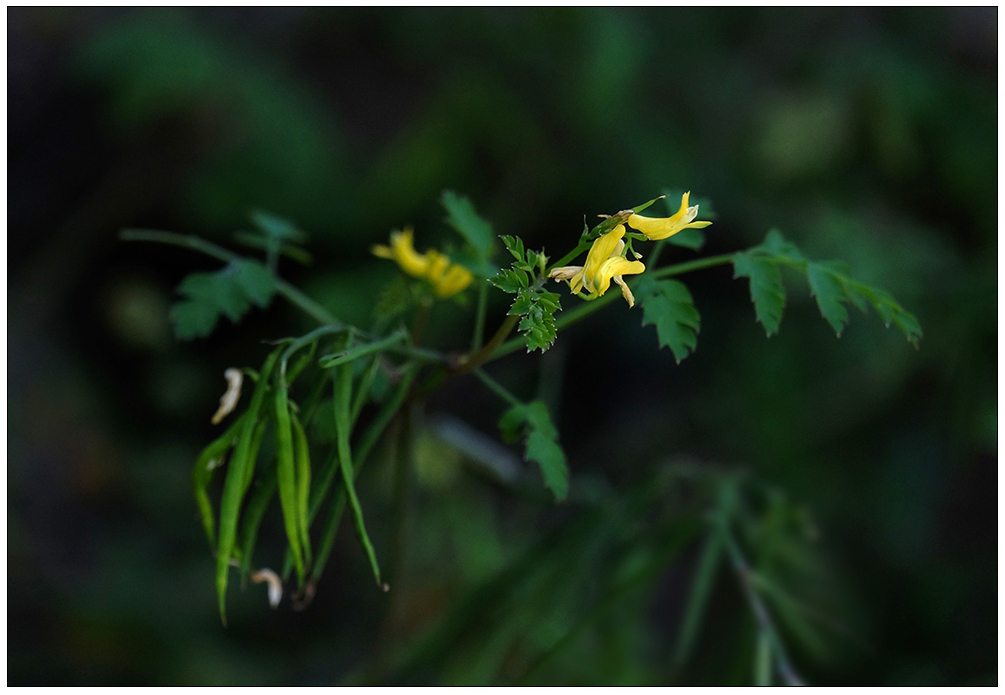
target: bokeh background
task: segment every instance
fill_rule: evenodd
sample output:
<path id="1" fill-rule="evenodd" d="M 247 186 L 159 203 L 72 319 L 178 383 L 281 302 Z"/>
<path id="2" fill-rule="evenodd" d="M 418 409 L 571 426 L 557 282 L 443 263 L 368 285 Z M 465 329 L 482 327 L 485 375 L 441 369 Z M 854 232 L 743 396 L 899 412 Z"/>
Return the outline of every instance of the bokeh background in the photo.
<path id="1" fill-rule="evenodd" d="M 743 538 L 793 662 L 805 681 L 822 684 L 997 684 L 997 9 L 287 9 L 155 10 L 8 8 L 8 684 L 321 684 L 341 682 L 611 684 L 749 684 L 757 630 L 735 574 L 724 563 L 705 580 L 706 608 L 683 648 L 680 636 L 702 562 L 702 509 L 722 480 L 742 480 L 751 507 Z M 229 244 L 255 207 L 286 216 L 310 234 L 313 266 L 283 265 L 284 274 L 346 320 L 368 323 L 374 295 L 396 272 L 367 253 L 392 228 L 414 223 L 421 248 L 451 238 L 436 199 L 448 187 L 468 195 L 499 233 L 516 233 L 555 256 L 572 246 L 586 216 L 619 210 L 675 187 L 712 201 L 716 216 L 705 252 L 724 253 L 756 244 L 775 226 L 813 258 L 844 258 L 858 278 L 888 288 L 921 322 L 926 335 L 918 351 L 874 316 L 855 313 L 840 340 L 821 318 L 802 280 L 792 277 L 781 333 L 768 339 L 754 319 L 746 283 L 724 267 L 686 277 L 703 320 L 697 353 L 679 364 L 620 302 L 565 332 L 548 355 L 501 359 L 490 371 L 524 396 L 542 395 L 552 406 L 573 474 L 573 501 L 560 507 L 513 495 L 482 477 L 444 433 L 491 437 L 502 408 L 471 379 L 457 379 L 427 405 L 420 426 L 405 568 L 393 612 L 375 589 L 348 528 L 308 611 L 268 610 L 262 586 L 232 592 L 230 627 L 222 629 L 215 608 L 212 567 L 188 485 L 191 462 L 207 441 L 226 366 L 261 364 L 264 340 L 309 330 L 310 320 L 280 302 L 191 344 L 174 341 L 167 314 L 183 275 L 217 266 L 188 250 L 118 242 L 121 227 L 172 229 Z M 360 485 L 379 551 L 387 548 L 387 466 L 378 461 Z M 464 347 L 471 313 L 451 323 L 445 309 L 433 316 L 437 347 Z M 275 509 L 263 535 L 262 557 L 281 557 L 281 524 Z"/>

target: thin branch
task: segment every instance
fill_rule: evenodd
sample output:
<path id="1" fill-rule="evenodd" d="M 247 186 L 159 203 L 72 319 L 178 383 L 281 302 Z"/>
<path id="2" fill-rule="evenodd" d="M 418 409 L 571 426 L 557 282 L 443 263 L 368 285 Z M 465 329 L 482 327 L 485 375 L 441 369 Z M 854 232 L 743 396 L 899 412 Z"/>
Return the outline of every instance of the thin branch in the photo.
<path id="1" fill-rule="evenodd" d="M 142 241 L 174 245 L 200 252 L 228 263 L 245 260 L 242 256 L 217 245 L 195 236 L 154 230 L 127 229 L 120 232 L 119 238 L 124 241 Z M 283 279 L 275 277 L 276 291 L 289 301 L 323 325 L 345 326 L 340 320 L 320 304 Z"/>

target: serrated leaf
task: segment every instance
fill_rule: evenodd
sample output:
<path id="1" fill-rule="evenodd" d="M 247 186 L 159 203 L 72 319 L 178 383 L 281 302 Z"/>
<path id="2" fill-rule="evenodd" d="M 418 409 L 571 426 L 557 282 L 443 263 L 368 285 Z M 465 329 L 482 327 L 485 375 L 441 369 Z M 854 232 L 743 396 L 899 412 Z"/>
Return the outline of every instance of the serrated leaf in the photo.
<path id="1" fill-rule="evenodd" d="M 176 337 L 180 340 L 190 340 L 209 335 L 213 330 L 217 322 L 219 314 L 215 306 L 205 301 L 186 300 L 177 303 L 171 308 L 170 315 L 173 324 Z"/>
<path id="2" fill-rule="evenodd" d="M 469 199 L 448 190 L 442 194 L 441 203 L 448 213 L 447 222 L 472 245 L 481 260 L 487 260 L 491 255 L 493 239 L 492 225 L 478 214 Z"/>
<path id="3" fill-rule="evenodd" d="M 525 251 L 524 244 L 521 238 L 508 235 L 503 235 L 499 237 L 510 254 L 518 261 L 523 261 L 525 258 Z"/>
<path id="4" fill-rule="evenodd" d="M 264 308 L 268 306 L 275 292 L 275 281 L 273 276 L 262 264 L 252 260 L 244 260 L 237 263 L 234 275 L 234 280 L 244 292 L 246 297 L 254 304 L 260 308 Z"/>
<path id="5" fill-rule="evenodd" d="M 543 402 L 535 401 L 528 404 L 515 405 L 504 414 L 498 423 L 504 440 L 511 443 L 519 437 L 522 428 L 526 425 L 525 458 L 539 464 L 546 487 L 552 491 L 558 501 L 564 500 L 568 492 L 569 473 L 564 452 L 557 441 L 558 433 Z"/>
<path id="6" fill-rule="evenodd" d="M 660 347 L 669 346 L 678 364 L 696 349 L 697 335 L 700 329 L 700 316 L 694 305 L 692 297 L 686 286 L 675 280 L 655 280 L 649 277 L 643 276 L 636 286 L 636 293 L 643 310 L 643 326 L 655 325 Z"/>
<path id="7" fill-rule="evenodd" d="M 822 314 L 839 337 L 850 319 L 844 302 L 850 302 L 863 312 L 870 303 L 888 327 L 892 322 L 900 329 L 910 343 L 916 347 L 922 336 L 921 327 L 915 316 L 906 310 L 885 290 L 874 288 L 852 279 L 848 265 L 840 261 L 808 261 L 794 244 L 785 240 L 777 229 L 771 229 L 761 245 L 734 256 L 735 277 L 746 276 L 751 277 L 751 290 L 758 318 L 771 336 L 769 325 L 771 310 L 775 308 L 781 309 L 771 297 L 771 285 L 782 291 L 782 307 L 784 303 L 784 286 L 769 277 L 766 267 L 769 263 L 778 272 L 779 265 L 783 264 L 806 274 L 812 295 L 816 300 Z M 765 289 L 761 301 L 765 308 L 763 319 L 755 287 L 754 273 L 760 274 Z"/>
<path id="8" fill-rule="evenodd" d="M 745 252 L 734 254 L 733 262 L 734 268 L 734 278 L 745 277 L 749 278 L 751 299 L 754 304 L 757 320 L 761 323 L 769 337 L 778 332 L 785 305 L 786 295 L 778 265 L 770 259 Z"/>
<path id="9" fill-rule="evenodd" d="M 835 331 L 836 335 L 840 336 L 849 319 L 844 303 L 847 299 L 843 284 L 834 273 L 823 264 L 810 261 L 807 265 L 807 277 L 811 290 L 811 294 L 816 300 L 821 313 Z"/>
<path id="10" fill-rule="evenodd" d="M 794 244 L 784 239 L 780 231 L 776 229 L 771 229 L 767 234 L 765 240 L 759 248 L 762 251 L 769 254 L 783 256 L 795 261 L 805 261 L 806 259 Z"/>
<path id="11" fill-rule="evenodd" d="M 557 336 L 557 328 L 555 323 L 553 310 L 547 310 L 539 303 L 535 303 L 529 312 L 523 317 L 518 325 L 519 329 L 524 335 L 527 345 L 528 352 L 539 349 L 543 352 L 550 348 Z"/>
<path id="12" fill-rule="evenodd" d="M 568 490 L 568 470 L 564 452 L 555 440 L 547 437 L 541 430 L 533 429 L 527 439 L 526 457 L 538 463 L 544 479 L 545 484 L 553 493 L 558 501 L 564 500 L 567 496 Z"/>
<path id="13" fill-rule="evenodd" d="M 212 332 L 220 314 L 227 316 L 233 323 L 241 319 L 253 303 L 262 308 L 267 307 L 275 291 L 275 283 L 270 273 L 259 263 L 247 259 L 233 262 L 219 271 L 211 273 L 194 273 L 187 276 L 180 284 L 177 291 L 187 298 L 172 306 L 171 315 L 177 337 L 184 340 L 205 336 Z"/>
<path id="14" fill-rule="evenodd" d="M 529 286 L 529 282 L 526 272 L 515 269 L 503 269 L 496 275 L 488 279 L 491 284 L 505 292 L 510 293 L 516 293 Z"/>

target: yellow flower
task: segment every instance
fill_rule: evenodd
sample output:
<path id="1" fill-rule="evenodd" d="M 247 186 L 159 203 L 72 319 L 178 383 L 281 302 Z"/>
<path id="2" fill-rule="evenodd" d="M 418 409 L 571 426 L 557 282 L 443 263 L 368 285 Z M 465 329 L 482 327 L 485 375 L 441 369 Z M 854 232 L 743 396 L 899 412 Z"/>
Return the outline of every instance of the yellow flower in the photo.
<path id="1" fill-rule="evenodd" d="M 628 261 L 622 254 L 625 246 L 623 238 L 626 231 L 623 224 L 619 224 L 611 231 L 595 240 L 589 252 L 584 266 L 570 266 L 555 268 L 548 275 L 558 280 L 568 280 L 572 293 L 579 294 L 584 288 L 591 295 L 601 297 L 609 288 L 612 280 L 620 286 L 623 296 L 632 308 L 634 305 L 634 297 L 623 279 L 623 275 L 643 273 L 645 265 L 639 261 Z"/>
<path id="2" fill-rule="evenodd" d="M 627 224 L 645 235 L 649 240 L 653 241 L 665 239 L 685 229 L 692 228 L 700 229 L 710 225 L 711 221 L 693 221 L 698 213 L 698 205 L 688 207 L 690 192 L 685 192 L 682 197 L 681 205 L 677 213 L 667 218 L 651 218 L 633 214 L 627 219 Z"/>
<path id="3" fill-rule="evenodd" d="M 465 289 L 473 279 L 472 273 L 462 266 L 450 263 L 449 259 L 445 254 L 431 249 L 420 255 L 416 250 L 413 244 L 413 230 L 408 228 L 399 232 L 392 232 L 390 238 L 390 246 L 374 245 L 371 250 L 374 255 L 395 261 L 408 275 L 429 280 L 437 297 L 445 299 Z"/>

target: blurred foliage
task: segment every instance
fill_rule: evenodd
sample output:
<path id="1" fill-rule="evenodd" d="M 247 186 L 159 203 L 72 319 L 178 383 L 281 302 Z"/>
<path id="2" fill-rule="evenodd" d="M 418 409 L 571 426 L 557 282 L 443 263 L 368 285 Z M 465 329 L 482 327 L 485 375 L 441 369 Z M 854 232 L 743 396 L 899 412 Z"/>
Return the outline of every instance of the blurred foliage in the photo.
<path id="1" fill-rule="evenodd" d="M 766 635 L 751 596 L 764 604 L 794 672 L 810 684 L 996 684 L 997 498 L 996 260 L 997 256 L 997 15 L 995 9 L 135 9 L 18 8 L 9 12 L 8 684 L 747 684 L 785 669 L 762 659 Z M 309 609 L 269 611 L 262 585 L 234 592 L 222 630 L 189 479 L 229 366 L 262 363 L 261 337 L 299 334 L 314 326 L 291 311 L 250 307 L 254 294 L 218 309 L 247 315 L 238 327 L 222 321 L 211 339 L 178 347 L 167 329 L 174 290 L 185 273 L 219 268 L 183 251 L 115 245 L 114 233 L 124 226 L 197 232 L 225 242 L 254 209 L 271 210 L 310 236 L 313 266 L 294 261 L 302 237 L 281 238 L 265 219 L 251 235 L 290 279 L 346 320 L 365 324 L 393 272 L 366 250 L 408 223 L 433 244 L 465 224 L 463 208 L 444 220 L 441 191 L 464 191 L 497 233 L 519 233 L 529 247 L 560 255 L 589 218 L 669 187 L 712 199 L 718 214 L 705 236 L 709 255 L 755 246 L 775 225 L 810 258 L 844 258 L 862 283 L 886 286 L 926 327 L 919 351 L 874 319 L 852 321 L 836 341 L 811 295 L 785 275 L 785 328 L 768 340 L 751 315 L 748 284 L 720 268 L 688 279 L 701 319 L 700 349 L 677 366 L 667 349 L 657 353 L 639 310 L 606 311 L 566 331 L 545 356 L 512 355 L 492 367 L 499 382 L 554 412 L 573 477 L 568 503 L 552 508 L 547 491 L 524 489 L 519 451 L 488 444 L 502 410 L 465 379 L 449 383 L 417 421 L 418 455 L 400 586 L 386 595 L 374 590 L 367 561 L 345 529 Z M 371 479 L 359 481 L 378 555 L 392 538 L 393 451 L 378 444 Z M 262 525 L 260 560 L 280 569 L 284 540 L 279 508 L 270 508 Z M 472 315 L 432 313 L 426 334 L 456 340 Z M 666 246 L 668 258 L 694 259 L 688 247 Z M 489 306 L 493 322 L 509 309 L 505 300 Z"/>

